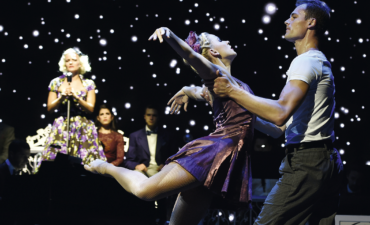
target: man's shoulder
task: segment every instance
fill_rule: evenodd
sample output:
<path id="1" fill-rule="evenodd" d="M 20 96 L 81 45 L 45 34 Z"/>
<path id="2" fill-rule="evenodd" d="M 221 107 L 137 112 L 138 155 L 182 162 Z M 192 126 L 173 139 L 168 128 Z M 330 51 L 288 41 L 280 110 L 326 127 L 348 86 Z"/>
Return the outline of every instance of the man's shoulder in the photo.
<path id="1" fill-rule="evenodd" d="M 5 174 L 10 173 L 9 170 L 9 168 L 7 164 L 5 163 L 7 162 L 4 162 L 0 164 L 0 174 Z"/>
<path id="2" fill-rule="evenodd" d="M 131 137 L 135 137 L 140 135 L 144 132 L 142 131 L 145 131 L 145 128 L 141 128 L 143 129 L 140 129 L 136 131 L 131 133 L 130 136 Z"/>

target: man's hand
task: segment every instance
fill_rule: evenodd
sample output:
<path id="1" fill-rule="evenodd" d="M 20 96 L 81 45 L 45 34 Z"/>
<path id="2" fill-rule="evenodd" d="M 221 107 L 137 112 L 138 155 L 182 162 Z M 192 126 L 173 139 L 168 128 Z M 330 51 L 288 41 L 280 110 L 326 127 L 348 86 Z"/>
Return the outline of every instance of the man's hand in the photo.
<path id="1" fill-rule="evenodd" d="M 135 170 L 141 171 L 142 172 L 146 172 L 147 171 L 147 167 L 143 164 L 138 164 L 140 165 L 136 165 Z"/>
<path id="2" fill-rule="evenodd" d="M 176 113 L 175 114 L 179 113 L 182 106 L 184 103 L 184 110 L 187 111 L 188 101 L 189 103 L 189 98 L 182 89 L 172 97 L 167 104 L 167 105 L 171 104 L 170 114 Z M 171 103 L 172 101 L 172 105 Z"/>
<path id="3" fill-rule="evenodd" d="M 229 97 L 230 93 L 238 89 L 238 87 L 237 87 L 230 83 L 230 82 L 227 77 L 221 76 L 220 77 L 220 72 L 221 71 L 217 70 L 217 74 L 219 77 L 214 80 L 214 86 L 213 90 L 215 94 L 219 97 Z"/>
<path id="4" fill-rule="evenodd" d="M 161 171 L 164 166 L 164 164 L 160 164 L 158 168 L 157 169 L 158 172 Z"/>

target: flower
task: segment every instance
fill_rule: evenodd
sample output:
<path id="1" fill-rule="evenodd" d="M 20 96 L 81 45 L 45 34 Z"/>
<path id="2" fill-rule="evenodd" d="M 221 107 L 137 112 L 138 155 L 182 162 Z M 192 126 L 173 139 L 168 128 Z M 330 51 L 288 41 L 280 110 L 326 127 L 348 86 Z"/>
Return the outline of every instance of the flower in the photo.
<path id="1" fill-rule="evenodd" d="M 192 31 L 190 31 L 189 35 L 185 41 L 192 49 L 198 53 L 200 53 L 200 45 L 198 41 L 198 37 L 196 33 Z"/>

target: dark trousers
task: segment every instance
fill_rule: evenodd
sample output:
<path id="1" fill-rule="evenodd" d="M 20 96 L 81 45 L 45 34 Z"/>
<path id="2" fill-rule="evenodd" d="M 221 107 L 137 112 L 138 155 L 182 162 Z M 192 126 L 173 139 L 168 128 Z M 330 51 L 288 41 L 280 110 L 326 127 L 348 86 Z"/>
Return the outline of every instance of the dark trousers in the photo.
<path id="1" fill-rule="evenodd" d="M 254 225 L 266 224 L 273 225 L 303 225 L 307 223 L 315 225 L 333 225 L 339 201 L 339 191 L 343 167 L 339 152 L 335 149 L 326 146 L 322 148 L 312 148 L 301 150 L 295 149 L 287 154 L 283 160 L 279 169 L 281 177 L 269 194 L 266 199 L 263 207 Z"/>

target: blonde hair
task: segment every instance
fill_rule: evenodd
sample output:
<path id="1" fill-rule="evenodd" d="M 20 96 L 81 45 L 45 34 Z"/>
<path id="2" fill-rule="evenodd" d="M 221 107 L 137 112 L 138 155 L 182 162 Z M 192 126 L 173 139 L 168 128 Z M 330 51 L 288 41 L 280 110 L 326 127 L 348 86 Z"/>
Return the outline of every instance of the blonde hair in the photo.
<path id="1" fill-rule="evenodd" d="M 87 55 L 81 55 L 83 54 L 79 51 L 75 51 L 77 50 L 73 48 L 70 48 L 63 52 L 63 53 L 58 64 L 59 66 L 59 70 L 64 73 L 67 73 L 68 71 L 65 64 L 65 55 L 71 53 L 73 53 L 79 56 L 79 58 L 80 64 L 81 64 L 79 73 L 82 74 L 84 74 L 91 71 L 91 67 L 89 63 L 89 59 Z"/>

